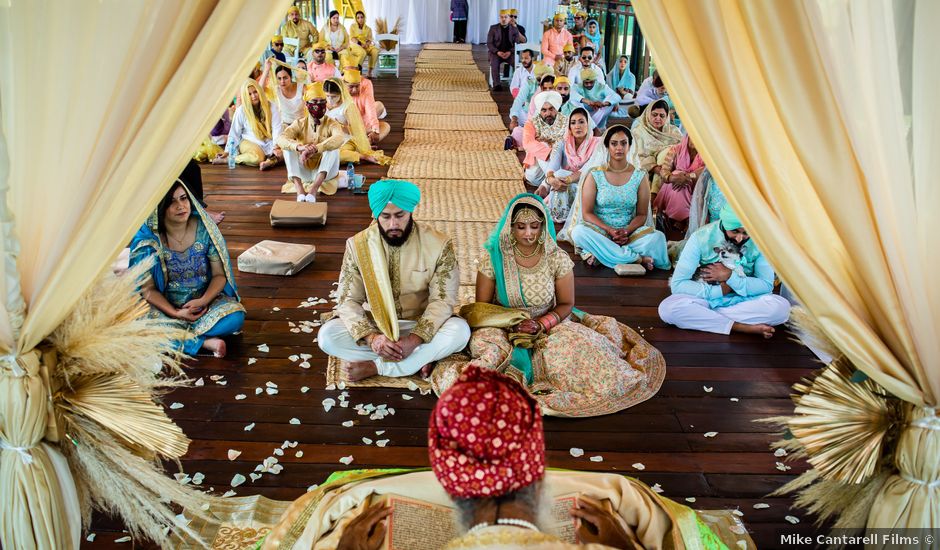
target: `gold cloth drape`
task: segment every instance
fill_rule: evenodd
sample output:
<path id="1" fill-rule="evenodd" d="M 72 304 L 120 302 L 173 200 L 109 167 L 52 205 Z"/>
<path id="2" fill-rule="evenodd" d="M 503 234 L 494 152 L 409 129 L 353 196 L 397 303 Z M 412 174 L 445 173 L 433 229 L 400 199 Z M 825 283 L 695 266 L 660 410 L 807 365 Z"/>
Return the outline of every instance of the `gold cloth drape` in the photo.
<path id="1" fill-rule="evenodd" d="M 0 417 L 0 539 L 4 548 L 78 548 L 80 523 L 73 482 L 56 447 L 39 441 L 47 432 L 50 390 L 43 370 L 55 367 L 39 360 L 34 348 L 67 316 L 73 305 L 127 242 L 185 164 L 245 76 L 288 4 L 241 0 L 156 0 L 128 2 L 14 0 L 0 6 L 0 109 L 3 137 L 0 141 L 0 253 Z"/>
<path id="2" fill-rule="evenodd" d="M 847 360 L 906 403 L 912 420 L 903 430 L 895 461 L 901 475 L 889 479 L 869 517 L 869 526 L 940 526 L 940 493 L 929 486 L 938 480 L 936 457 L 940 433 L 935 412 L 940 396 L 940 340 L 935 336 L 940 314 L 940 290 L 929 278 L 940 269 L 938 247 L 930 241 L 940 228 L 940 188 L 930 179 L 940 168 L 936 147 L 940 114 L 935 95 L 940 79 L 940 66 L 934 58 L 940 49 L 940 35 L 933 27 L 940 18 L 940 3 L 930 0 L 892 2 L 885 0 L 635 0 L 636 13 L 681 118 L 742 221 L 781 276 Z"/>

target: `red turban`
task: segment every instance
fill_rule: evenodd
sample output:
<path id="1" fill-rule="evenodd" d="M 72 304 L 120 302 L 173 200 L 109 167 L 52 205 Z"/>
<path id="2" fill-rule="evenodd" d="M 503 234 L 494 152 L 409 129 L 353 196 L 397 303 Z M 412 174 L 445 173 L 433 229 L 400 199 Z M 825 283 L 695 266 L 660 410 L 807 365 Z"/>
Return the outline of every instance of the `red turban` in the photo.
<path id="1" fill-rule="evenodd" d="M 442 395 L 431 414 L 429 429 L 429 457 L 432 468 L 439 482 L 450 495 L 457 498 L 494 498 L 523 488 L 544 477 L 545 463 L 545 447 L 541 412 L 538 405 L 525 388 L 513 380 L 492 370 L 471 366 L 465 370 L 454 385 Z"/>

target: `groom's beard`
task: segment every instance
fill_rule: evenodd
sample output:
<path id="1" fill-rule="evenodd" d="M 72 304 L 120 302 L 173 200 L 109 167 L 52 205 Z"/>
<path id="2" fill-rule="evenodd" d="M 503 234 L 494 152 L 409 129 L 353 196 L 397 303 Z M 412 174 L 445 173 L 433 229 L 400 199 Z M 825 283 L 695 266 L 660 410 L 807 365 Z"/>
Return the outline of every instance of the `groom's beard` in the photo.
<path id="1" fill-rule="evenodd" d="M 389 236 L 383 227 L 379 223 L 379 230 L 382 237 L 389 246 L 396 247 L 402 246 L 409 238 L 414 226 L 414 219 L 411 218 L 405 228 L 399 233 L 397 233 L 393 236 Z"/>

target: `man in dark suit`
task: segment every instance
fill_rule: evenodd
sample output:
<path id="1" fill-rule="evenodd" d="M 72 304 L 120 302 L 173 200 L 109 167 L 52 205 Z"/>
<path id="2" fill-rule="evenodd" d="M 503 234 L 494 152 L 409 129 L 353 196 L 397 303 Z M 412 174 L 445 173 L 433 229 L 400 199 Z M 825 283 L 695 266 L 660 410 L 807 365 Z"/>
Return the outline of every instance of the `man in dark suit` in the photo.
<path id="1" fill-rule="evenodd" d="M 515 44 L 522 43 L 523 39 L 517 27 L 510 24 L 510 9 L 500 10 L 500 22 L 491 26 L 488 31 L 487 42 L 493 87 L 493 91 L 501 91 L 503 87 L 500 82 L 499 69 L 501 63 L 514 64 Z"/>

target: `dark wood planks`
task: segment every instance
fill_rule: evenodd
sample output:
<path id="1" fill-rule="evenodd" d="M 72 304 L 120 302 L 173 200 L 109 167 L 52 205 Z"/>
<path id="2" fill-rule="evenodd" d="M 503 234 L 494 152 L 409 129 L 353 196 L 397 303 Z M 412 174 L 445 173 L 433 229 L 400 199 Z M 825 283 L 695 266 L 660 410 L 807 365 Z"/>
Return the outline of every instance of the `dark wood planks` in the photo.
<path id="1" fill-rule="evenodd" d="M 300 443 L 280 458 L 285 468 L 279 476 L 266 475 L 235 490 L 241 495 L 259 494 L 282 500 L 295 499 L 332 472 L 346 468 L 337 459 L 352 454 L 356 459 L 349 467 L 426 467 L 426 423 L 435 398 L 392 389 L 349 390 L 351 406 L 324 412 L 321 401 L 338 393 L 324 390 L 325 357 L 313 341 L 317 334 L 291 333 L 287 321 L 316 320 L 330 305 L 298 308 L 308 297 L 327 298 L 337 279 L 345 240 L 369 222 L 367 198 L 342 191 L 329 199 L 329 225 L 314 229 L 273 229 L 267 220 L 271 201 L 292 196 L 277 193 L 287 174 L 282 166 L 264 173 L 246 167 L 202 166 L 209 207 L 227 212 L 221 227 L 233 258 L 263 238 L 317 245 L 316 262 L 291 279 L 238 273 L 238 284 L 249 314 L 242 334 L 231 339 L 226 359 L 200 358 L 191 365 L 189 376 L 203 379 L 205 386 L 179 389 L 166 397 L 165 403 L 180 402 L 186 406 L 168 412 L 194 441 L 182 465 L 188 473 L 204 472 L 204 487 L 223 493 L 236 473 L 246 475 L 286 439 Z M 762 498 L 806 468 L 794 463 L 792 471 L 780 472 L 769 446 L 777 438 L 770 427 L 754 420 L 791 412 L 790 385 L 817 368 L 813 355 L 784 332 L 767 341 L 740 335 L 727 336 L 683 331 L 663 325 L 656 312 L 657 304 L 668 295 L 667 273 L 658 272 L 643 278 L 617 278 L 611 271 L 588 269 L 577 263 L 578 305 L 591 312 L 612 315 L 638 330 L 664 353 L 668 365 L 666 381 L 657 397 L 621 413 L 595 419 L 545 419 L 549 466 L 595 471 L 627 473 L 651 485 L 659 483 L 666 495 L 681 502 L 693 497 L 697 508 L 739 508 L 759 548 L 779 548 L 778 529 L 812 534 L 811 520 L 803 511 L 791 509 L 791 498 Z M 376 97 L 387 105 L 392 132 L 380 146 L 391 155 L 403 137 L 402 129 L 418 47 L 404 46 L 401 78 L 383 76 L 374 80 Z M 92 527 L 98 539 L 87 547 L 129 547 L 112 543 L 120 534 L 120 521 L 97 515 Z M 357 414 L 351 407 L 358 403 L 388 404 L 397 414 L 376 422 Z M 386 173 L 384 166 L 358 166 L 371 183 Z M 311 353 L 310 369 L 299 368 L 288 355 Z M 510 93 L 493 93 L 507 122 Z M 278 395 L 254 394 L 268 382 L 278 384 Z M 390 440 L 386 448 L 364 445 L 362 438 Z M 473 51 L 480 67 L 485 71 L 486 51 L 478 46 Z M 790 514 L 801 517 L 801 525 L 791 527 L 783 518 Z M 243 451 L 236 461 L 226 460 L 228 448 Z M 575 460 L 568 451 L 573 447 L 585 449 L 585 455 Z M 213 375 L 224 375 L 224 387 L 208 378 Z M 769 503 L 771 508 L 754 510 L 757 502 Z M 259 353 L 259 344 L 269 344 L 269 353 Z M 356 422 L 351 428 L 340 426 L 346 419 Z M 703 437 L 707 431 L 718 431 L 716 438 Z M 603 462 L 588 461 L 594 455 L 604 456 Z M 290 418 L 299 418 L 301 425 L 289 425 Z M 411 401 L 401 398 L 406 392 L 415 395 Z M 646 470 L 632 468 L 642 462 Z"/>

